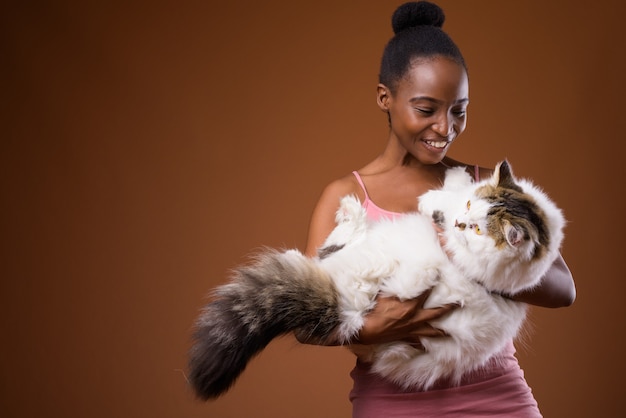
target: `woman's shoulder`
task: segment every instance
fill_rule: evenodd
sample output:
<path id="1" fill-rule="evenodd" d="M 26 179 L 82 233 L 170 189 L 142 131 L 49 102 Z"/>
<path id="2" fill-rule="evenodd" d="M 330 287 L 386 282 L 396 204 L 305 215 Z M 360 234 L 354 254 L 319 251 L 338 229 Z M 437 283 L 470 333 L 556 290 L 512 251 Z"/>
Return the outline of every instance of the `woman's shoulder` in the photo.
<path id="1" fill-rule="evenodd" d="M 311 218 L 305 253 L 310 256 L 316 255 L 318 249 L 336 225 L 335 220 L 335 215 L 339 207 L 341 198 L 347 195 L 353 194 L 363 199 L 364 195 L 354 175 L 351 173 L 328 183 L 324 188 L 313 211 Z"/>
<path id="2" fill-rule="evenodd" d="M 356 177 L 352 172 L 342 177 L 332 181 L 326 185 L 322 193 L 322 198 L 327 199 L 338 200 L 342 197 L 350 194 L 355 195 L 360 198 L 364 198 L 364 194 L 360 185 Z"/>

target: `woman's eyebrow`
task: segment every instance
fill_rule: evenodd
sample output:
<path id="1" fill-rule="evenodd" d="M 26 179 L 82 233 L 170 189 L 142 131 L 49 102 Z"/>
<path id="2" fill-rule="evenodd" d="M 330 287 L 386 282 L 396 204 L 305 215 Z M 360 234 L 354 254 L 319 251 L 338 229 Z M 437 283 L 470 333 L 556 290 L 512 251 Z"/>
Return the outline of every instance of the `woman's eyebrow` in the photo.
<path id="1" fill-rule="evenodd" d="M 423 101 L 423 100 L 432 102 L 436 104 L 441 104 L 444 102 L 443 101 L 433 98 L 429 96 L 417 96 L 410 99 L 409 102 L 413 103 L 414 102 Z M 463 98 L 453 102 L 456 104 L 463 104 L 469 102 L 469 98 Z"/>

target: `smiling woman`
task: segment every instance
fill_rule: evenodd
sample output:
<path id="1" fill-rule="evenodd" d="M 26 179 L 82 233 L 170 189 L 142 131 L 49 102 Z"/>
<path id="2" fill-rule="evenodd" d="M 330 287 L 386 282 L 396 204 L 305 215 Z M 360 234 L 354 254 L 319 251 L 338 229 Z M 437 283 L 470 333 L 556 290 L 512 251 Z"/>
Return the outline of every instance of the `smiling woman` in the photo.
<path id="1" fill-rule="evenodd" d="M 372 220 L 382 217 L 400 217 L 404 214 L 417 211 L 417 197 L 442 185 L 447 168 L 454 166 L 464 167 L 478 179 L 489 171 L 445 157 L 450 145 L 465 130 L 469 91 L 467 69 L 462 55 L 452 40 L 441 28 L 445 18 L 442 10 L 433 3 L 421 1 L 402 4 L 394 13 L 392 23 L 395 35 L 387 45 L 383 54 L 377 97 L 378 106 L 388 116 L 389 130 L 386 147 L 378 157 L 354 173 L 339 179 L 327 186 L 314 211 L 310 225 L 307 253 L 314 256 L 335 226 L 335 217 L 341 197 L 350 194 L 359 197 Z M 351 375 L 355 382 L 350 397 L 355 418 L 427 416 L 456 417 L 462 418 L 490 415 L 525 418 L 542 416 L 515 356 L 515 349 L 511 340 L 507 347 L 479 368 L 466 375 L 463 384 L 457 386 L 441 381 L 434 390 L 407 391 L 397 384 L 375 376 L 367 357 L 358 346 L 351 348 L 357 357 L 357 364 Z M 423 309 L 425 297 L 401 302 L 391 297 L 379 297 L 376 305 L 367 317 L 358 339 L 359 344 L 373 344 L 394 341 L 408 341 L 421 346 L 420 338 L 437 337 L 437 332 L 428 322 L 448 314 L 450 306 L 431 309 Z M 556 301 L 552 306 L 569 306 L 575 298 L 573 279 L 563 259 L 559 258 L 532 291 L 510 297 L 541 306 L 549 306 L 546 301 Z"/>
<path id="2" fill-rule="evenodd" d="M 410 150 L 405 157 L 413 156 L 425 163 L 435 164 L 441 161 L 450 145 L 466 128 L 466 112 L 469 101 L 468 92 L 468 81 L 465 69 L 452 60 L 444 56 L 415 59 L 401 81 L 396 81 L 391 88 L 381 83 L 378 87 L 378 105 L 389 117 L 391 131 L 390 135 L 404 150 Z"/>

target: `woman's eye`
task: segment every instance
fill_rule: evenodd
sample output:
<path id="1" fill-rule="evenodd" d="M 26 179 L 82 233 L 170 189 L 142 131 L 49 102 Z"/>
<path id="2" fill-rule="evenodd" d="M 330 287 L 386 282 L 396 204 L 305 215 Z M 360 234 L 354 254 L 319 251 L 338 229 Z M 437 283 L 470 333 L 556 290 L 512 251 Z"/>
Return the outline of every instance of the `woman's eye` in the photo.
<path id="1" fill-rule="evenodd" d="M 423 114 L 430 115 L 431 115 L 435 112 L 431 109 L 425 108 L 415 108 L 415 110 Z"/>
<path id="2" fill-rule="evenodd" d="M 453 110 L 453 114 L 458 117 L 464 117 L 466 114 L 466 110 L 464 109 L 461 109 L 457 110 Z"/>

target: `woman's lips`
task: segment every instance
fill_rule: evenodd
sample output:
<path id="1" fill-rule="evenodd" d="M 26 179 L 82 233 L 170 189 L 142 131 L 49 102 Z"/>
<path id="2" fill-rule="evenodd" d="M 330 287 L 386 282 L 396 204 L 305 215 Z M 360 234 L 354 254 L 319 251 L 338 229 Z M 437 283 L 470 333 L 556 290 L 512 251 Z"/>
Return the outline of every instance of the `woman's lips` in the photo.
<path id="1" fill-rule="evenodd" d="M 436 141 L 432 140 L 424 140 L 425 143 L 430 146 L 434 148 L 441 149 L 445 148 L 450 142 L 445 140 L 440 140 Z"/>

